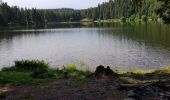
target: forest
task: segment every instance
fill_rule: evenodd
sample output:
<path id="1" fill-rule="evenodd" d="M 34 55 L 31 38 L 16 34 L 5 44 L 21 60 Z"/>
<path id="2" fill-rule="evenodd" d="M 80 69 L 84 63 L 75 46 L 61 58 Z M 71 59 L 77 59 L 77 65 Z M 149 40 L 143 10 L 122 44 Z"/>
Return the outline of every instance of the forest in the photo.
<path id="1" fill-rule="evenodd" d="M 78 10 L 68 8 L 54 9 L 41 9 L 31 8 L 33 9 L 21 8 L 14 6 L 10 7 L 7 3 L 2 3 L 0 6 L 0 25 L 2 26 L 14 24 L 21 25 L 43 25 L 48 23 L 63 22 L 78 22 L 83 19 L 86 18 L 90 19 L 93 21 L 97 20 L 118 19 L 124 19 L 132 21 L 145 20 L 143 21 L 150 20 L 156 21 L 160 19 L 169 24 L 170 20 L 170 1 L 168 0 L 117 0 L 110 0 L 109 2 L 105 2 L 101 4 L 100 4 L 96 7 L 86 9 Z"/>

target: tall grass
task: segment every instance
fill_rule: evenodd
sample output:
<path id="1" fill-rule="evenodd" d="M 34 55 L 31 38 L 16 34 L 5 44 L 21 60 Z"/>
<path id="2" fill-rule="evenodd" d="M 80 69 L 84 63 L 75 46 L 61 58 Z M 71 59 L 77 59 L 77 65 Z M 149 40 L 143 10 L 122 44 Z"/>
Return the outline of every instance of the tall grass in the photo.
<path id="1" fill-rule="evenodd" d="M 15 66 L 16 68 L 25 70 L 29 71 L 33 71 L 46 70 L 49 68 L 49 64 L 43 61 L 33 60 L 24 60 L 20 61 L 15 61 Z"/>

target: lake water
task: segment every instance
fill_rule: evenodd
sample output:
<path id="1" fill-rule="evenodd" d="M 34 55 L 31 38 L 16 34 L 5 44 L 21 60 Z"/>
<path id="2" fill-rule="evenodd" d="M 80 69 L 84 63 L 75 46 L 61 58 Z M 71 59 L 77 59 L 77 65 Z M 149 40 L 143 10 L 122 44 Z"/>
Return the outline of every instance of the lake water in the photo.
<path id="1" fill-rule="evenodd" d="M 4 28 L 0 30 L 0 68 L 13 65 L 16 60 L 30 59 L 31 60 L 36 59 L 40 60 L 44 60 L 49 63 L 52 68 L 69 64 L 84 65 L 93 70 L 97 66 L 101 64 L 106 66 L 108 65 L 115 69 L 120 69 L 143 68 L 154 69 L 168 66 L 170 63 L 170 26 L 162 24 L 101 24 L 99 25 L 92 25 L 88 27 L 79 25 L 54 25 L 49 27 L 43 28 L 22 28 L 18 27 L 14 28 Z"/>

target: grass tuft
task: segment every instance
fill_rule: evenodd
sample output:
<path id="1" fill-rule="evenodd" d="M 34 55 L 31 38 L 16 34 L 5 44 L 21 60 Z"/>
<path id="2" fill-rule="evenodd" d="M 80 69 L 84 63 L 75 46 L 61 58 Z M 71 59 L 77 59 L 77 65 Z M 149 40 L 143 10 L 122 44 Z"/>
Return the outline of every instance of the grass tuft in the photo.
<path id="1" fill-rule="evenodd" d="M 77 70 L 77 69 L 76 65 L 72 64 L 70 64 L 66 66 L 65 69 L 70 72 L 78 71 Z"/>

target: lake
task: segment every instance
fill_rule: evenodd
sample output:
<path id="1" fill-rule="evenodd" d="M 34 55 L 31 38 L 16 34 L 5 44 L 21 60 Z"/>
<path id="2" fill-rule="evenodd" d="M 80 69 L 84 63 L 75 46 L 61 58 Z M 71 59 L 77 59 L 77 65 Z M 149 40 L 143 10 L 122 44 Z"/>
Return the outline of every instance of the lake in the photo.
<path id="1" fill-rule="evenodd" d="M 55 25 L 43 28 L 25 27 L 12 27 L 0 29 L 0 68 L 8 66 L 12 66 L 16 60 L 30 59 L 31 60 L 43 60 L 50 63 L 50 66 L 53 68 L 69 64 L 83 65 L 87 67 L 91 70 L 94 70 L 95 67 L 101 64 L 106 66 L 108 65 L 115 69 L 127 69 L 138 68 L 155 69 L 168 66 L 170 63 L 170 26 L 168 25 L 158 23 L 132 24 L 124 24 L 117 23 L 113 24 L 100 24 L 87 26 L 78 24 L 62 25 Z"/>

